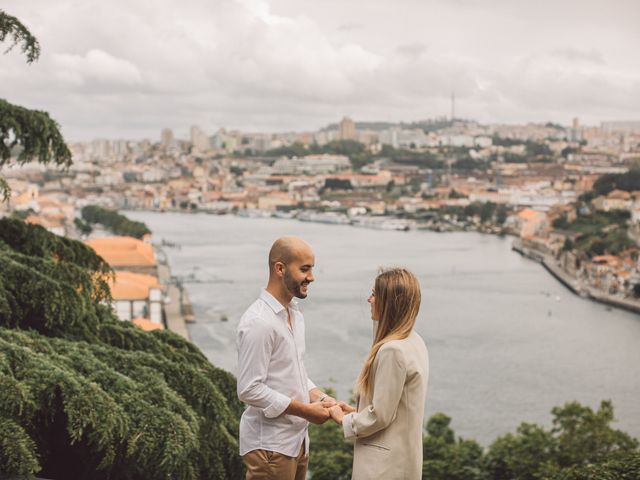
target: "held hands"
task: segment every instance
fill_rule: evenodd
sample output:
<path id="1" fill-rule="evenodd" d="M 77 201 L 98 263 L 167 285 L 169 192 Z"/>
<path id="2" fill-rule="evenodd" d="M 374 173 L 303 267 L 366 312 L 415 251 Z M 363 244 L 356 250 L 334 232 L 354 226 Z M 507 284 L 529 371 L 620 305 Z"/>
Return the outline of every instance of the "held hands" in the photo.
<path id="1" fill-rule="evenodd" d="M 330 408 L 337 404 L 335 398 L 328 396 L 319 391 L 319 395 L 314 402 L 304 404 L 303 411 L 301 417 L 314 424 L 319 425 L 325 422 L 331 418 L 329 414 L 329 408 Z"/>
<path id="2" fill-rule="evenodd" d="M 341 425 L 344 414 L 354 412 L 354 408 L 342 401 L 338 402 L 332 397 L 325 396 L 322 400 L 306 404 L 300 404 L 295 401 L 291 404 L 295 406 L 292 410 L 299 410 L 298 416 L 301 416 L 311 423 L 316 424 L 322 424 L 331 418 L 337 423 Z M 295 414 L 294 411 L 287 412 Z"/>
<path id="3" fill-rule="evenodd" d="M 316 424 L 322 424 L 327 421 L 330 417 L 329 410 L 324 404 L 324 402 L 319 402 L 317 403 L 312 403 L 306 404 L 305 413 L 303 417 L 311 423 Z"/>
<path id="4" fill-rule="evenodd" d="M 356 409 L 342 401 L 340 401 L 335 405 L 329 408 L 329 413 L 332 419 L 339 425 L 341 425 L 343 418 L 345 414 L 355 412 Z"/>

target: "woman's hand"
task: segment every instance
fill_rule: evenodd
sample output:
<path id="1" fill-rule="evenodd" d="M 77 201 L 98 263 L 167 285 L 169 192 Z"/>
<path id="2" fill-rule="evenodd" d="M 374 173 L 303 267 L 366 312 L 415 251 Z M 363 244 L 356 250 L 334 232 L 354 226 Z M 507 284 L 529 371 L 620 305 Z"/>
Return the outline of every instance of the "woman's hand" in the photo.
<path id="1" fill-rule="evenodd" d="M 340 401 L 337 403 L 341 408 L 344 413 L 351 413 L 356 411 L 356 409 L 343 401 Z"/>
<path id="2" fill-rule="evenodd" d="M 330 408 L 329 409 L 329 413 L 331 417 L 338 425 L 342 425 L 342 421 L 345 413 L 344 414 L 343 410 L 340 405 L 336 405 Z"/>

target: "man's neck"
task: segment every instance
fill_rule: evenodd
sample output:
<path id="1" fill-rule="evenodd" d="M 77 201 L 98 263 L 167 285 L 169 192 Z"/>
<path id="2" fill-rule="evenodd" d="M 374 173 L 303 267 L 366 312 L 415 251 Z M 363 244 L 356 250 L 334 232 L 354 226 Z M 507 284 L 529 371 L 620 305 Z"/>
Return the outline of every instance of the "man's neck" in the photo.
<path id="1" fill-rule="evenodd" d="M 273 296 L 283 307 L 288 308 L 293 296 L 287 292 L 283 291 L 282 289 L 277 286 L 271 285 L 267 285 L 265 290 Z"/>

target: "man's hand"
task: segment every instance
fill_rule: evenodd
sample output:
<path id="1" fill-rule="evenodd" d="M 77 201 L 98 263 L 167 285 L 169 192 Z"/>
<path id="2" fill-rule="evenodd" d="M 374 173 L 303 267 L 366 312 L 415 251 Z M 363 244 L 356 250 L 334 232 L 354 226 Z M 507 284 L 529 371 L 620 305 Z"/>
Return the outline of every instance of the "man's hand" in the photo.
<path id="1" fill-rule="evenodd" d="M 302 418 L 306 418 L 310 423 L 317 424 L 322 424 L 331 418 L 329 411 L 323 404 L 325 402 L 308 404 L 307 405 L 307 410 L 306 415 Z"/>
<path id="2" fill-rule="evenodd" d="M 297 416 L 305 419 L 311 423 L 316 424 L 321 424 L 327 421 L 330 417 L 328 409 L 323 406 L 322 402 L 314 403 L 304 403 L 293 399 L 284 413 Z"/>

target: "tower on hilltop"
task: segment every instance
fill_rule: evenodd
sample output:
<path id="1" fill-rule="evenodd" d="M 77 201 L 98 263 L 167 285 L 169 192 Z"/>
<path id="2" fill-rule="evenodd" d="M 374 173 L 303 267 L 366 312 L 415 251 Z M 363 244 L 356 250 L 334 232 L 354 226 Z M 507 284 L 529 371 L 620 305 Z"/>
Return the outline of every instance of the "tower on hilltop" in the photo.
<path id="1" fill-rule="evenodd" d="M 452 92 L 451 97 L 451 121 L 452 123 L 455 119 L 455 92 Z"/>

